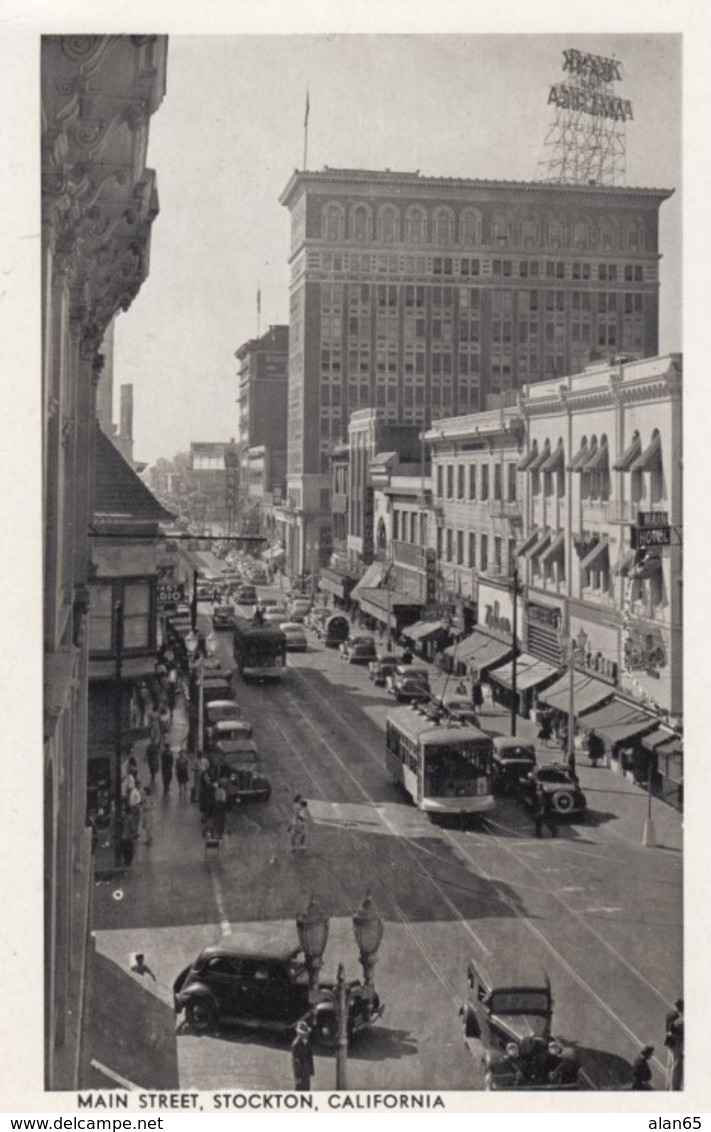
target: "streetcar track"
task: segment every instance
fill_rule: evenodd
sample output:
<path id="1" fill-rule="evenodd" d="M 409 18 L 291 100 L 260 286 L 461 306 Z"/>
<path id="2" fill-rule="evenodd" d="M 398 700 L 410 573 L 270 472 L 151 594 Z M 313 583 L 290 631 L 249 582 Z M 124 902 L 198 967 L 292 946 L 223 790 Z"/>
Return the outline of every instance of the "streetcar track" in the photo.
<path id="1" fill-rule="evenodd" d="M 637 1048 L 644 1044 L 642 1040 L 597 993 L 575 969 L 549 939 L 532 922 L 500 888 L 501 883 L 487 873 L 480 863 L 473 860 L 465 846 L 456 841 L 446 829 L 439 827 L 439 831 L 444 839 L 467 859 L 474 869 L 496 888 L 502 901 L 520 921 L 558 961 L 560 965 L 569 975 L 595 1002 L 601 1010 Z M 584 930 L 590 933 L 665 1004 L 669 1001 L 602 936 L 581 916 L 573 911 L 555 891 L 548 889 L 549 894 L 560 903 Z M 328 701 L 303 675 L 299 669 L 292 669 L 292 672 L 299 672 L 299 681 L 306 685 L 310 692 L 332 715 L 337 714 Z M 493 833 L 496 844 L 506 850 L 519 866 L 531 871 L 531 866 L 517 856 L 511 848 Z M 382 769 L 382 764 L 373 753 L 369 746 L 361 740 L 358 732 L 354 730 L 353 735 L 362 750 Z M 313 724 L 307 718 L 301 706 L 297 704 L 297 708 L 304 719 L 314 731 Z M 394 834 L 411 845 L 411 839 L 403 834 Z M 361 784 L 356 783 L 360 793 L 366 794 Z M 457 910 L 460 923 L 466 923 L 460 914 Z M 294 703 L 293 694 L 289 693 L 289 700 Z M 348 777 L 353 778 L 349 770 Z"/>

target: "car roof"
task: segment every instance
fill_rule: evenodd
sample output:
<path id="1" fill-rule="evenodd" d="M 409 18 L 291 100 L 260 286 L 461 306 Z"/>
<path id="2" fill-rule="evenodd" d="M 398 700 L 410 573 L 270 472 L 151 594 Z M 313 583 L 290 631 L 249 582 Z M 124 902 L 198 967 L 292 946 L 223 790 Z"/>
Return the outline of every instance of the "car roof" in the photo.
<path id="1" fill-rule="evenodd" d="M 298 953 L 300 949 L 294 926 L 275 928 L 272 922 L 251 924 L 249 929 L 242 929 L 205 948 L 200 954 L 200 958 L 205 960 L 222 955 L 238 957 L 260 958 L 286 961 Z"/>
<path id="2" fill-rule="evenodd" d="M 258 753 L 258 747 L 254 739 L 247 738 L 231 740 L 220 740 L 217 744 L 217 750 L 221 753 L 228 754 L 232 753 L 251 752 Z"/>
<path id="3" fill-rule="evenodd" d="M 223 710 L 227 708 L 231 709 L 236 707 L 239 708 L 240 706 L 236 700 L 229 699 L 221 700 L 211 700 L 205 707 L 206 711 L 214 709 L 218 709 Z"/>
<path id="4" fill-rule="evenodd" d="M 504 750 L 518 748 L 522 748 L 531 751 L 535 753 L 535 742 L 508 736 L 496 736 L 492 738 L 496 750 Z"/>
<path id="5" fill-rule="evenodd" d="M 533 961 L 529 965 L 524 961 L 518 960 L 510 965 L 504 962 L 489 964 L 485 967 L 479 962 L 472 960 L 469 965 L 469 969 L 475 973 L 481 983 L 491 991 L 546 990 L 550 993 L 550 979 L 545 969 Z"/>
<path id="6" fill-rule="evenodd" d="M 284 630 L 297 630 L 302 633 L 304 632 L 303 627 L 300 623 L 287 621 L 280 622 L 280 627 Z"/>

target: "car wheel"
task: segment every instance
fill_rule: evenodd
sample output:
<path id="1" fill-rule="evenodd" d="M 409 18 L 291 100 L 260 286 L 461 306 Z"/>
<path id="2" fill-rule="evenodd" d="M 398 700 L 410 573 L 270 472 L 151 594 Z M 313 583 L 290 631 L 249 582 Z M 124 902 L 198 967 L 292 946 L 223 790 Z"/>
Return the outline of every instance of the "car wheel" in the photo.
<path id="1" fill-rule="evenodd" d="M 193 1030 L 201 1032 L 206 1031 L 214 1026 L 217 1020 L 217 1012 L 213 1003 L 208 999 L 202 997 L 198 997 L 191 1000 L 186 1007 L 186 1017 L 189 1024 Z"/>
<path id="2" fill-rule="evenodd" d="M 554 811 L 560 814 L 566 814 L 571 812 L 574 806 L 574 797 L 569 791 L 561 790 L 554 793 L 551 799 L 551 805 Z"/>
<path id="3" fill-rule="evenodd" d="M 314 1029 L 314 1035 L 319 1044 L 328 1049 L 335 1049 L 338 1044 L 338 1023 L 336 1017 L 332 1014 L 323 1014 L 317 1017 Z"/>

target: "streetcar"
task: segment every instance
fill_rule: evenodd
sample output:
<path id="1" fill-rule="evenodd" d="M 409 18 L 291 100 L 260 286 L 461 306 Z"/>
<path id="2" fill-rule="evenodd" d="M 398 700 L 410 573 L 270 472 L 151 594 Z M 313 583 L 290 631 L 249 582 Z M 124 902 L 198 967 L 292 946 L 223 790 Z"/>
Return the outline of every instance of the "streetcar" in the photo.
<path id="1" fill-rule="evenodd" d="M 234 620 L 233 643 L 236 666 L 243 679 L 279 679 L 284 675 L 286 667 L 287 638 L 282 630 L 273 625 L 256 622 L 252 619 L 236 616 Z"/>
<path id="2" fill-rule="evenodd" d="M 437 814 L 485 814 L 494 808 L 492 777 L 493 747 L 491 739 L 477 727 L 451 719 L 439 720 L 414 707 L 400 707 L 388 712 L 386 724 L 386 765 L 394 780 L 402 785 L 420 810 Z"/>

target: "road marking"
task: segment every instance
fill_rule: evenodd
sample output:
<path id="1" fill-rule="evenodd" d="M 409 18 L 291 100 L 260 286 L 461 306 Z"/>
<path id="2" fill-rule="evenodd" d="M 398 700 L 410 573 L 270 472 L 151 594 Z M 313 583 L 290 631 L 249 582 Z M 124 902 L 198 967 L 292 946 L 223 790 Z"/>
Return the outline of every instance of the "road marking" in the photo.
<path id="1" fill-rule="evenodd" d="M 92 1067 L 98 1070 L 103 1074 L 120 1085 L 125 1089 L 134 1091 L 138 1090 L 139 1086 L 124 1077 L 97 1060 L 92 1058 L 90 1063 Z"/>
<path id="2" fill-rule="evenodd" d="M 223 896 L 217 873 L 213 865 L 209 865 L 210 878 L 216 905 L 220 919 L 220 928 L 223 936 L 227 936 L 231 934 L 231 922 L 227 919 Z"/>
<path id="3" fill-rule="evenodd" d="M 461 852 L 473 867 L 477 871 L 496 888 L 501 899 L 531 932 L 556 957 L 563 968 L 637 1047 L 644 1043 L 582 977 L 571 965 L 548 938 L 526 917 L 502 890 L 498 881 L 486 873 L 480 863 L 473 860 L 463 844 L 456 841 L 448 831 L 440 827 L 439 834 L 457 851 Z M 566 902 L 551 889 L 545 890 L 556 900 L 588 931 L 608 950 L 641 982 L 667 1006 L 669 1002 L 661 992 L 578 913 L 568 906 Z M 496 845 L 504 849 L 520 864 L 530 869 L 530 865 L 516 854 L 512 848 L 492 833 Z M 337 714 L 324 696 L 301 676 L 312 694 L 321 701 L 332 714 Z M 353 737 L 372 760 L 383 766 L 375 757 L 369 746 L 360 739 L 357 732 L 353 732 Z M 303 711 L 291 695 L 290 699 L 306 722 L 315 730 Z M 353 776 L 334 751 L 336 759 L 352 779 Z M 366 793 L 361 784 L 354 780 L 361 793 Z M 455 911 L 461 923 L 466 924 L 460 913 Z M 325 747 L 330 746 L 315 732 Z"/>

